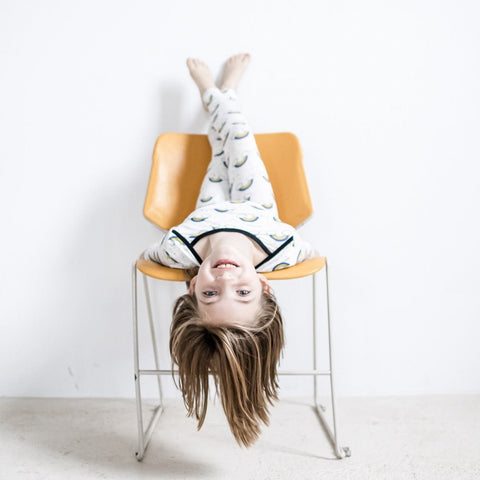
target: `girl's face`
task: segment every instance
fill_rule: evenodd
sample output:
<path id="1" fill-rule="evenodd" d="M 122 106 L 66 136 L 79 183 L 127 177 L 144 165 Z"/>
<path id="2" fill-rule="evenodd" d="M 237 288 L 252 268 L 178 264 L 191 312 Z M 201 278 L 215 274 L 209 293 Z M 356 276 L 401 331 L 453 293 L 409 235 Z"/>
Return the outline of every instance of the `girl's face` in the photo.
<path id="1" fill-rule="evenodd" d="M 242 254 L 239 250 L 229 246 L 225 246 L 220 249 L 216 249 L 206 257 L 200 267 L 198 274 L 191 280 L 189 294 L 195 293 L 198 303 L 199 312 L 205 321 L 216 326 L 228 326 L 234 324 L 249 324 L 254 321 L 261 308 L 261 301 L 263 292 L 269 293 L 270 289 L 267 280 L 261 275 L 256 272 L 251 260 Z"/>

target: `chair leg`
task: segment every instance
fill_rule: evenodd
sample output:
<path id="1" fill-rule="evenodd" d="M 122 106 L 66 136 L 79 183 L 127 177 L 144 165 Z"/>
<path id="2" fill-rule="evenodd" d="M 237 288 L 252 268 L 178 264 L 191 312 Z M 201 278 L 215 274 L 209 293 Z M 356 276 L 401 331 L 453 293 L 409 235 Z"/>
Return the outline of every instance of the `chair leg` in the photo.
<path id="1" fill-rule="evenodd" d="M 312 300 L 313 338 L 313 370 L 316 371 L 318 366 L 318 361 L 317 338 L 318 334 L 317 329 L 317 304 L 316 273 L 312 277 Z M 319 403 L 318 398 L 318 379 L 316 375 L 313 376 L 314 398 L 314 405 L 317 405 Z"/>
<path id="2" fill-rule="evenodd" d="M 159 352 L 158 348 L 152 309 L 151 304 L 150 289 L 149 291 L 148 277 L 143 274 L 145 296 L 146 298 L 147 310 L 150 328 L 150 332 L 154 357 L 155 367 L 158 370 L 160 370 L 159 356 Z M 163 393 L 161 380 L 161 376 L 157 375 L 158 390 L 159 392 L 160 405 L 163 407 Z"/>
<path id="3" fill-rule="evenodd" d="M 133 318 L 134 357 L 134 375 L 136 398 L 137 419 L 138 441 L 138 446 L 137 451 L 135 454 L 139 461 L 143 458 L 144 449 L 143 419 L 142 411 L 141 388 L 140 383 L 139 360 L 138 335 L 138 319 L 137 302 L 138 298 L 137 291 L 137 273 L 136 262 L 133 263 L 132 270 L 132 296 Z"/>
<path id="4" fill-rule="evenodd" d="M 318 399 L 317 376 L 314 374 L 314 401 L 315 409 L 319 417 L 321 423 L 335 451 L 337 458 L 341 459 L 352 455 L 349 447 L 339 447 L 336 419 L 335 397 L 333 373 L 332 354 L 331 322 L 330 313 L 328 274 L 328 265 L 326 260 L 325 265 L 326 297 L 327 317 L 328 342 L 329 364 L 328 370 L 330 379 L 330 393 L 332 409 L 333 433 L 325 416 L 326 407 L 319 403 Z M 317 370 L 317 328 L 316 299 L 317 293 L 315 275 L 312 276 L 313 315 L 313 364 L 314 370 Z"/>
<path id="5" fill-rule="evenodd" d="M 132 299 L 133 321 L 134 357 L 134 374 L 136 398 L 137 421 L 138 439 L 138 447 L 135 453 L 137 460 L 140 461 L 143 459 L 145 451 L 148 445 L 157 422 L 163 412 L 162 397 L 160 403 L 154 410 L 153 414 L 146 431 L 144 431 L 143 422 L 142 400 L 141 393 L 141 376 L 142 372 L 139 367 L 138 312 L 137 270 L 135 261 L 132 267 Z M 156 342 L 153 347 L 156 348 Z M 160 390 L 160 397 L 161 397 L 161 388 Z"/>

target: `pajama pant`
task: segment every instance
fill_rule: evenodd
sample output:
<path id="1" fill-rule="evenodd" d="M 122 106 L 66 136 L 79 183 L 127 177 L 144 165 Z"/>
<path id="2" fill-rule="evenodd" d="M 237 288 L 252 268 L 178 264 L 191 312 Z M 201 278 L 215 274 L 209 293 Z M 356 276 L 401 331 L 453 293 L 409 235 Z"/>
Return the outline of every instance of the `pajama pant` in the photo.
<path id="1" fill-rule="evenodd" d="M 203 181 L 197 203 L 196 208 L 226 201 L 232 201 L 236 202 L 251 201 L 270 209 L 274 216 L 278 216 L 277 209 L 272 188 L 265 167 L 258 151 L 254 136 L 247 121 L 241 112 L 235 92 L 230 89 L 221 91 L 215 87 L 206 90 L 203 99 L 208 109 L 210 118 L 208 136 L 212 151 L 212 158 Z"/>

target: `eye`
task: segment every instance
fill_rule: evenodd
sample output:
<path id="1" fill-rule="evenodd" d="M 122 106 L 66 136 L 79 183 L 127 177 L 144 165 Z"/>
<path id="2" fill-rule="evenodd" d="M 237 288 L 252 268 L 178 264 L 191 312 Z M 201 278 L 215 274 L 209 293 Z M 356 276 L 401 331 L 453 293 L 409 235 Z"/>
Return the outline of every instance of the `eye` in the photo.
<path id="1" fill-rule="evenodd" d="M 237 293 L 241 296 L 246 296 L 250 294 L 251 292 L 250 290 L 246 290 L 242 289 L 244 290 L 238 290 Z"/>
<path id="2" fill-rule="evenodd" d="M 215 291 L 206 291 L 202 292 L 203 295 L 207 297 L 210 297 L 215 295 L 218 293 Z"/>

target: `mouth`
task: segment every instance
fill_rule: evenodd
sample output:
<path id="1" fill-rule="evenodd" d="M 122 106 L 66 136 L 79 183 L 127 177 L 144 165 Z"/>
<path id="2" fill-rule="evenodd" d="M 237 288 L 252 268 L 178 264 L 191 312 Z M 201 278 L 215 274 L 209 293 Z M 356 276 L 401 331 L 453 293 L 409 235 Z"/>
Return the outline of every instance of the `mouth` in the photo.
<path id="1" fill-rule="evenodd" d="M 226 269 L 235 268 L 240 267 L 238 263 L 230 259 L 219 259 L 213 266 L 213 268 Z"/>

